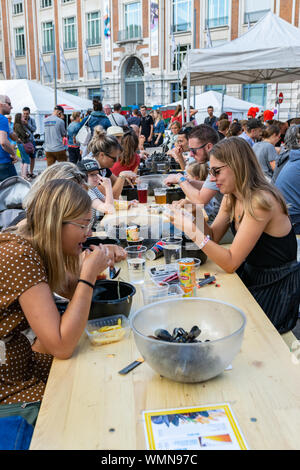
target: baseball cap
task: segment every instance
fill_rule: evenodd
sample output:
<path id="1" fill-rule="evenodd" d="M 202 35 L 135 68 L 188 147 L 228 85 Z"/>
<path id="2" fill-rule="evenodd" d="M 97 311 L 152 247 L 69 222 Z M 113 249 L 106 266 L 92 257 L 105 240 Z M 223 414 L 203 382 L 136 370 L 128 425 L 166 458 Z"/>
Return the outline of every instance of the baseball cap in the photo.
<path id="1" fill-rule="evenodd" d="M 77 163 L 77 165 L 81 172 L 88 173 L 94 171 L 96 171 L 100 169 L 98 162 L 94 159 L 84 159 Z"/>
<path id="2" fill-rule="evenodd" d="M 109 126 L 107 130 L 107 135 L 118 136 L 123 136 L 124 134 L 124 133 L 123 129 L 119 126 Z"/>

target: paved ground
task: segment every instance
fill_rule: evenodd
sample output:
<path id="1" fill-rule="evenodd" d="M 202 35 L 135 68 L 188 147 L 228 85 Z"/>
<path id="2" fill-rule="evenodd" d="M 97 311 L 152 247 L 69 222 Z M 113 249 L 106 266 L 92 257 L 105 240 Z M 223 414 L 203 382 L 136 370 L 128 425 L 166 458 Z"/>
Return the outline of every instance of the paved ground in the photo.
<path id="1" fill-rule="evenodd" d="M 36 159 L 36 162 L 34 172 L 40 174 L 47 166 L 46 160 L 44 160 Z M 293 332 L 297 339 L 300 339 L 300 317 L 295 328 L 293 331 Z M 300 240 L 298 240 L 298 259 L 300 262 Z M 20 163 L 19 163 L 17 164 L 16 165 L 16 169 L 19 175 L 20 173 Z"/>
<path id="2" fill-rule="evenodd" d="M 47 163 L 46 160 L 42 159 L 36 159 L 35 167 L 34 169 L 34 173 L 40 173 L 47 167 Z M 20 160 L 15 166 L 18 173 L 19 175 L 21 171 L 21 167 Z"/>

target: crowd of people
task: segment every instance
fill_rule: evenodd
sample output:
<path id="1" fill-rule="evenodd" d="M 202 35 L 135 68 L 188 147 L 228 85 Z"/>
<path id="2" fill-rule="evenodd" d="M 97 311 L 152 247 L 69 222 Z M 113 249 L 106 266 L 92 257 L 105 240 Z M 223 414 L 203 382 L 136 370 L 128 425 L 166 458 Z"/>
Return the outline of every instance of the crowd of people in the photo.
<path id="1" fill-rule="evenodd" d="M 121 105 L 107 106 L 94 99 L 93 110 L 84 117 L 74 112 L 69 125 L 65 125 L 63 108 L 57 105 L 52 114 L 45 119 L 45 148 L 47 167 L 34 181 L 25 200 L 22 216 L 0 234 L 0 410 L 15 404 L 41 401 L 53 356 L 62 359 L 70 358 L 87 322 L 95 282 L 99 273 L 126 257 L 125 251 L 117 245 L 92 246 L 83 252 L 83 245 L 92 232 L 98 213 L 114 213 L 114 201 L 120 198 L 125 184 L 132 185 L 136 182 L 141 159 L 146 158 L 148 147 L 163 147 L 168 156 L 176 161 L 182 171 L 166 175 L 165 185 L 179 184 L 186 197 L 174 203 L 167 212 L 170 222 L 198 245 L 208 257 L 228 273 L 237 272 L 280 334 L 293 329 L 298 318 L 300 287 L 300 265 L 297 261 L 297 243 L 295 232 L 300 234 L 300 141 L 299 124 L 293 122 L 285 123 L 259 118 L 230 122 L 226 113 L 216 119 L 210 106 L 205 123 L 196 123 L 197 111 L 192 109 L 189 122 L 184 124 L 182 110 L 179 106 L 170 122 L 166 125 L 158 108 L 149 113 L 145 106 L 133 110 L 131 115 L 126 117 L 121 113 Z M 9 97 L 0 95 L 0 172 L 2 180 L 15 174 L 16 148 L 21 152 L 23 177 L 33 178 L 29 148 L 34 147 L 34 128 L 29 109 L 24 109 L 11 128 L 6 117 L 12 111 Z M 71 300 L 64 314 L 60 316 L 54 300 L 53 292 Z M 208 218 L 199 217 L 198 204 L 204 204 Z M 87 126 L 85 141 L 78 139 L 79 131 Z M 231 241 L 229 249 L 221 244 Z M 34 335 L 25 335 L 29 327 Z"/>

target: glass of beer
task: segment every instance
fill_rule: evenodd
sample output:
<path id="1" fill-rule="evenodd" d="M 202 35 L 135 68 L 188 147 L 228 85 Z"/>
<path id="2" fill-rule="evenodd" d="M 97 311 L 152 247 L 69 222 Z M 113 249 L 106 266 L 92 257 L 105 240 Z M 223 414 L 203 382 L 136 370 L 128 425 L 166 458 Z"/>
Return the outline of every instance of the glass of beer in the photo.
<path id="1" fill-rule="evenodd" d="M 145 204 L 146 202 L 147 204 L 148 187 L 148 183 L 139 183 L 137 186 L 138 197 L 139 203 Z"/>
<path id="2" fill-rule="evenodd" d="M 154 189 L 155 203 L 158 204 L 166 204 L 166 188 L 156 188 Z"/>

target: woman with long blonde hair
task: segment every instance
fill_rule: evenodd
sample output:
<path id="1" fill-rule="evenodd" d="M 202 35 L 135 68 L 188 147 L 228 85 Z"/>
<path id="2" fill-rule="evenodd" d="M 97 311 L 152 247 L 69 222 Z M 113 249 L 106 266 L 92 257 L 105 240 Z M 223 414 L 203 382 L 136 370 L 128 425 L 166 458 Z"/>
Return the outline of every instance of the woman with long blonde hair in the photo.
<path id="1" fill-rule="evenodd" d="M 0 233 L 0 383 L 0 416 L 1 405 L 18 403 L 41 402 L 53 356 L 60 359 L 66 359 L 71 356 L 82 334 L 88 319 L 94 286 L 98 274 L 113 264 L 106 246 L 92 246 L 82 255 L 83 244 L 91 233 L 91 201 L 86 191 L 73 181 L 60 180 L 56 179 L 48 182 L 39 188 L 27 206 L 27 222 L 13 231 Z M 64 314 L 61 316 L 54 301 L 53 291 L 71 300 Z M 32 345 L 28 339 L 22 332 L 31 327 L 37 337 Z"/>
<path id="2" fill-rule="evenodd" d="M 288 215 L 286 204 L 280 192 L 266 180 L 253 150 L 242 138 L 232 137 L 216 144 L 210 152 L 210 177 L 224 195 L 219 213 L 210 227 L 199 216 L 195 223 L 180 210 L 174 209 L 171 219 L 177 227 L 182 229 L 212 260 L 228 273 L 232 273 L 236 271 L 276 328 L 281 333 L 291 330 L 297 322 L 300 297 L 300 265 L 297 261 L 297 243 L 295 234 Z M 234 239 L 229 250 L 217 244 L 230 226 L 234 235 Z"/>

